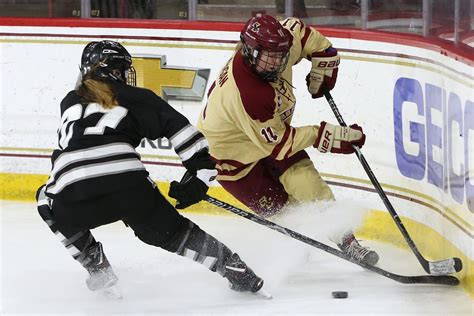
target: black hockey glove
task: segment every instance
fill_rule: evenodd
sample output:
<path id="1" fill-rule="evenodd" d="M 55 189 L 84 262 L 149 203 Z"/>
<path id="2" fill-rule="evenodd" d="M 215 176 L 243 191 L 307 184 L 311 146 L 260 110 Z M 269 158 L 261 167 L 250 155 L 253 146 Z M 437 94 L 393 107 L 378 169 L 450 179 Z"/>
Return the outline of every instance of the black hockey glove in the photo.
<path id="1" fill-rule="evenodd" d="M 208 190 L 208 186 L 201 180 L 196 176 L 196 174 L 188 170 L 184 175 L 180 182 L 172 181 L 170 185 L 169 196 L 177 200 L 176 209 L 183 209 L 197 203 L 205 198 Z"/>
<path id="2" fill-rule="evenodd" d="M 195 172 L 201 169 L 215 169 L 215 163 L 211 158 L 208 151 L 208 148 L 204 148 L 199 151 L 195 153 L 192 157 L 183 162 L 183 164 L 187 170 L 189 170 L 193 172 Z"/>

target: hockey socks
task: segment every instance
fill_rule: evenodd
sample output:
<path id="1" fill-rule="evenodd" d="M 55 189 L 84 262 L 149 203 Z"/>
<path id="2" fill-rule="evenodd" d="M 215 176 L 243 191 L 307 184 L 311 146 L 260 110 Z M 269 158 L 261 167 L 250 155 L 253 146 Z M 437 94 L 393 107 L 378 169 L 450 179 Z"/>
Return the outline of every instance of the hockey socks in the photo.
<path id="1" fill-rule="evenodd" d="M 181 239 L 178 246 L 177 239 L 168 250 L 202 264 L 212 271 L 220 274 L 228 280 L 230 288 L 236 291 L 243 292 L 257 292 L 263 287 L 263 280 L 254 273 L 240 258 L 237 254 L 232 252 L 229 248 L 212 236 L 208 234 L 191 221 L 186 219 L 187 224 L 181 235 Z"/>

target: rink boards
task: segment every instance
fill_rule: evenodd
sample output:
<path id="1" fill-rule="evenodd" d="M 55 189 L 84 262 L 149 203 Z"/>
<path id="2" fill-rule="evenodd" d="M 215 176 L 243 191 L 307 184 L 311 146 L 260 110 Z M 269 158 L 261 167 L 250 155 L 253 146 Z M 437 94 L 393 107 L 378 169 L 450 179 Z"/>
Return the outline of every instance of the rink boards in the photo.
<path id="1" fill-rule="evenodd" d="M 342 58 L 337 85 L 332 94 L 346 123 L 363 125 L 367 138 L 363 153 L 398 213 L 423 254 L 435 260 L 458 256 L 464 260 L 465 268 L 459 275 L 469 292 L 473 294 L 474 178 L 474 102 L 472 94 L 474 83 L 472 63 L 456 51 L 448 51 L 434 42 L 420 41 L 416 37 L 383 35 L 369 32 L 322 29 L 340 52 Z M 135 58 L 139 84 L 153 90 L 164 97 L 194 123 L 206 102 L 205 94 L 210 85 L 233 52 L 239 37 L 240 24 L 212 23 L 145 22 L 138 23 L 114 21 L 106 22 L 67 20 L 33 22 L 29 20 L 0 19 L 0 80 L 1 102 L 0 199 L 33 200 L 35 188 L 45 181 L 50 168 L 50 156 L 56 141 L 56 129 L 59 122 L 59 103 L 64 95 L 75 86 L 82 47 L 91 40 L 111 39 L 121 41 Z M 311 147 L 308 152 L 324 178 L 334 190 L 337 198 L 350 198 L 363 202 L 372 210 L 360 230 L 361 237 L 386 241 L 404 247 L 404 242 L 355 156 L 320 154 Z M 144 141 L 138 149 L 147 167 L 164 192 L 170 180 L 180 178 L 185 170 L 167 140 Z M 306 92 L 305 78 L 311 64 L 304 60 L 294 67 L 293 80 L 297 102 L 293 126 L 318 124 L 321 120 L 337 123 L 325 99 L 312 100 Z M 210 190 L 213 195 L 241 206 L 217 185 Z M 199 212 L 219 212 L 215 208 L 202 203 L 189 210 Z"/>

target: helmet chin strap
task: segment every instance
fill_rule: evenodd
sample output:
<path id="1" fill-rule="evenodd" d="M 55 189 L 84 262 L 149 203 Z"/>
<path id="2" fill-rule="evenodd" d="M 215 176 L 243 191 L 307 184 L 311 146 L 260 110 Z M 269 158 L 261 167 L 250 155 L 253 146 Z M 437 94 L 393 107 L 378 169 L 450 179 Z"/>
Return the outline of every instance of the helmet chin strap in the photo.
<path id="1" fill-rule="evenodd" d="M 271 71 L 273 72 L 267 71 L 263 72 L 259 72 L 256 70 L 258 76 L 262 79 L 268 82 L 275 82 L 279 75 L 278 71 Z"/>
<path id="2" fill-rule="evenodd" d="M 122 73 L 119 69 L 114 69 L 109 73 L 112 78 L 116 80 L 118 80 L 122 82 L 125 82 L 125 78 L 123 78 Z"/>
<path id="3" fill-rule="evenodd" d="M 113 69 L 110 73 L 109 71 L 109 75 L 112 79 L 117 80 L 132 86 L 136 86 L 136 72 L 133 66 L 132 66 L 128 69 L 123 71 L 123 72 L 119 69 Z"/>

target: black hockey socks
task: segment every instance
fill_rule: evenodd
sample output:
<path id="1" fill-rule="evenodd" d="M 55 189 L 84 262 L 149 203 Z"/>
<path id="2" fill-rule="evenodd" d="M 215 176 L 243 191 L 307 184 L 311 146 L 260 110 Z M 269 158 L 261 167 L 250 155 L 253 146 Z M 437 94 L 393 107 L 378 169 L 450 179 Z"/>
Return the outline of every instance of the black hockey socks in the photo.
<path id="1" fill-rule="evenodd" d="M 84 230 L 80 231 L 69 228 L 61 227 L 56 222 L 51 211 L 51 200 L 44 195 L 44 186 L 37 191 L 37 206 L 39 214 L 49 227 L 52 232 L 56 235 L 75 260 L 77 261 L 89 272 L 90 276 L 86 281 L 88 288 L 92 290 L 97 290 L 103 288 L 112 286 L 117 283 L 118 278 L 113 272 L 111 267 L 103 251 L 101 243 L 96 241 L 89 230 Z"/>
<path id="2" fill-rule="evenodd" d="M 186 218 L 184 218 L 178 230 L 175 234 L 162 248 L 193 260 L 205 266 L 212 271 L 217 272 L 223 275 L 223 268 L 224 263 L 232 254 L 231 250 L 212 236 L 203 231 L 199 226 Z"/>
<path id="3" fill-rule="evenodd" d="M 177 254 L 191 259 L 205 266 L 210 270 L 218 273 L 229 281 L 230 288 L 236 291 L 244 292 L 248 291 L 253 292 L 259 291 L 263 285 L 263 280 L 256 275 L 240 258 L 237 254 L 232 252 L 228 247 L 201 229 L 194 223 L 186 219 L 184 229 L 181 229 L 180 238 L 175 238 L 173 242 L 169 244 L 166 250 L 177 253 Z"/>
<path id="4" fill-rule="evenodd" d="M 49 227 L 51 231 L 55 234 L 73 257 L 76 260 L 84 266 L 88 261 L 84 252 L 84 250 L 96 242 L 90 231 L 88 230 L 79 231 L 74 229 L 62 227 L 54 220 L 54 217 L 51 211 L 51 206 L 52 200 L 45 196 L 44 191 L 44 186 L 37 191 L 37 206 L 39 214 Z"/>

